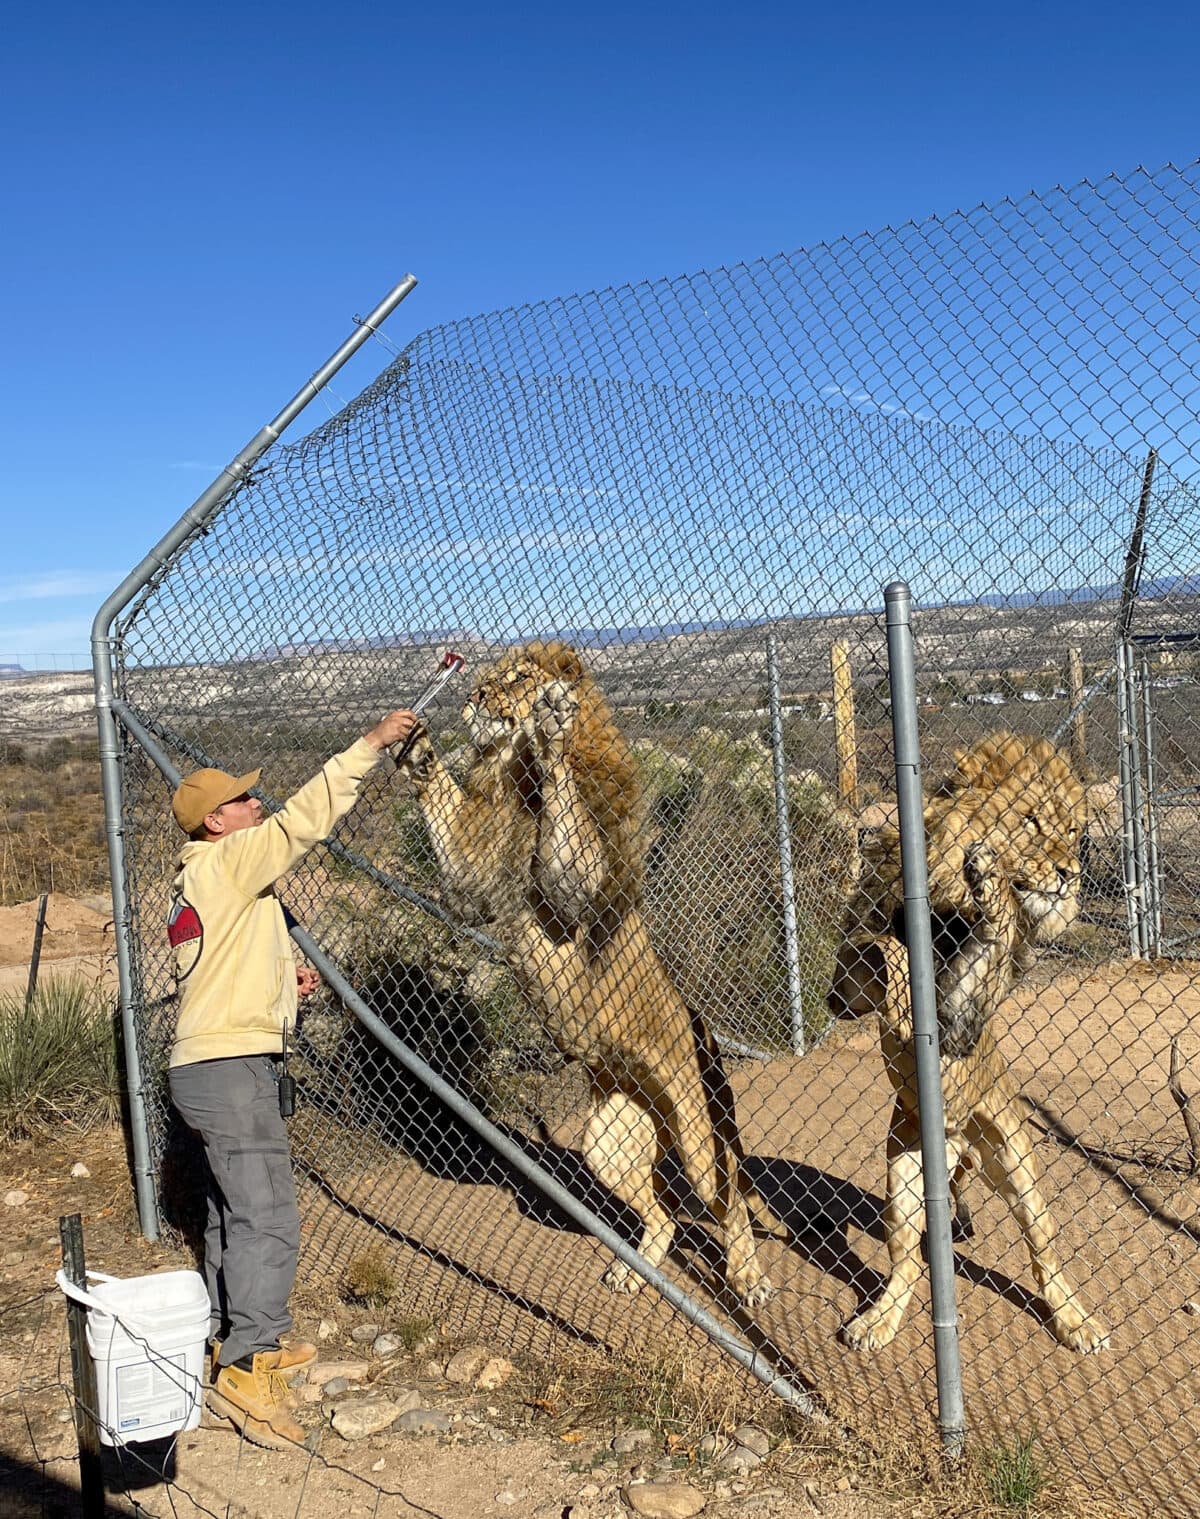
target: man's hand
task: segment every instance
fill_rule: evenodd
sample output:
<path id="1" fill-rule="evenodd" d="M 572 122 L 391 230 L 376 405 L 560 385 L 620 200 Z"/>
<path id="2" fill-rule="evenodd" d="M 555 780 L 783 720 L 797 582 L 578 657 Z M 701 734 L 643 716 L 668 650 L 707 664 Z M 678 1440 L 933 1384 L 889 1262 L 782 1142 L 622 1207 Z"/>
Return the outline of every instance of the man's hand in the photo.
<path id="1" fill-rule="evenodd" d="M 321 984 L 321 977 L 315 969 L 307 966 L 296 966 L 297 984 L 297 995 L 299 1000 L 304 1000 L 315 992 Z"/>
<path id="2" fill-rule="evenodd" d="M 367 742 L 377 750 L 382 750 L 405 741 L 420 724 L 420 718 L 409 709 L 399 709 L 384 717 L 374 728 L 364 735 Z"/>

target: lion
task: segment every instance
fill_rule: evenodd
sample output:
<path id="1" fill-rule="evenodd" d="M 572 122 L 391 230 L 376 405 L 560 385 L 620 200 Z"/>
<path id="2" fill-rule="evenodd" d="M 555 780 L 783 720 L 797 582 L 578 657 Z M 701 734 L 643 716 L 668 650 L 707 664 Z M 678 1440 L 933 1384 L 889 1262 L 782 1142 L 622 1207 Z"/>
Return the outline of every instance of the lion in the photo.
<path id="1" fill-rule="evenodd" d="M 959 1193 L 965 1169 L 975 1168 L 1012 1209 L 1027 1247 L 1037 1288 L 1058 1342 L 1080 1353 L 1098 1352 L 1109 1342 L 1106 1329 L 1083 1309 L 1055 1251 L 1056 1228 L 1041 1191 L 1041 1173 L 1016 1084 L 994 1036 L 990 1017 L 1033 957 L 1034 948 L 1056 939 L 1078 916 L 1084 791 L 1065 757 L 1048 741 L 1000 732 L 957 754 L 954 770 L 926 802 L 925 823 L 948 1167 L 960 1223 L 970 1224 Z M 893 1340 L 921 1270 L 923 1179 L 898 830 L 885 826 L 865 857 L 862 879 L 846 914 L 829 997 L 830 1009 L 841 1018 L 879 1014 L 884 1062 L 897 1096 L 887 1140 L 887 1192 L 884 1225 L 891 1270 L 879 1297 L 843 1327 L 843 1338 L 853 1349 L 878 1350 Z"/>
<path id="2" fill-rule="evenodd" d="M 724 1238 L 727 1282 L 747 1308 L 765 1303 L 775 1291 L 757 1260 L 750 1213 L 777 1238 L 787 1233 L 744 1177 L 732 1094 L 715 1042 L 698 1015 L 688 1009 L 653 948 L 641 912 L 643 876 L 642 799 L 636 763 L 603 695 L 572 647 L 540 640 L 509 651 L 482 671 L 463 711 L 474 755 L 460 785 L 423 736 L 401 763 L 415 789 L 432 842 L 447 903 L 468 922 L 492 924 L 518 986 L 562 1054 L 583 1061 L 590 1075 L 591 1109 L 581 1149 L 595 1177 L 640 1217 L 643 1228 L 639 1252 L 659 1267 L 674 1239 L 675 1221 L 662 1196 L 660 1161 L 673 1148 L 694 1191 L 716 1220 Z M 604 1275 L 608 1288 L 634 1294 L 643 1283 L 619 1260 Z"/>

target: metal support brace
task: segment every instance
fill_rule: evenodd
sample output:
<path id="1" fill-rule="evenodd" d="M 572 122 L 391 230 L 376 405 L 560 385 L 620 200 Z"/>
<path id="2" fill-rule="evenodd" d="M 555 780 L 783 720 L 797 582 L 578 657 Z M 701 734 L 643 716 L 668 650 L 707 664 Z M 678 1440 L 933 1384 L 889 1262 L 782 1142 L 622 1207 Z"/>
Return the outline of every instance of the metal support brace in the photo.
<path id="1" fill-rule="evenodd" d="M 767 660 L 777 838 L 779 862 L 792 1050 L 797 1055 L 804 1055 L 806 1046 L 802 991 L 801 987 L 789 800 L 783 740 L 782 714 L 777 644 L 774 633 L 767 638 Z"/>
<path id="2" fill-rule="evenodd" d="M 825 1417 L 806 1388 L 778 1373 L 761 1353 L 731 1333 L 725 1326 L 642 1255 L 506 1136 L 477 1109 L 396 1036 L 357 993 L 340 968 L 300 924 L 292 922 L 289 935 L 320 973 L 325 982 L 376 1040 L 420 1082 L 559 1209 L 596 1238 L 656 1290 L 676 1310 L 795 1411 L 805 1417 L 821 1420 Z M 179 784 L 181 774 L 145 729 L 129 724 L 172 790 Z"/>

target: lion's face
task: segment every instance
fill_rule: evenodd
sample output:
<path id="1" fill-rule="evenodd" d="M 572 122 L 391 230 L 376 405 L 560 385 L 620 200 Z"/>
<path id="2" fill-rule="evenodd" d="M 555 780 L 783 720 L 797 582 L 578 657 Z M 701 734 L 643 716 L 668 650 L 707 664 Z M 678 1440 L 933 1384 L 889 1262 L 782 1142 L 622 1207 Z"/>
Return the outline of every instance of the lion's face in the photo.
<path id="1" fill-rule="evenodd" d="M 513 737 L 518 727 L 531 713 L 535 699 L 551 678 L 545 669 L 518 649 L 508 653 L 482 671 L 475 688 L 465 704 L 462 713 L 475 748 L 481 752 L 500 747 Z"/>
<path id="2" fill-rule="evenodd" d="M 927 817 L 931 848 L 931 885 L 946 889 L 951 875 L 961 877 L 963 850 L 975 841 L 987 841 L 1016 900 L 1024 937 L 1028 943 L 1047 943 L 1059 936 L 1079 915 L 1080 849 L 1085 813 L 1083 789 L 1064 757 L 1045 740 L 1027 740 L 1004 734 L 991 737 L 958 757 L 957 768 L 930 805 Z"/>
<path id="3" fill-rule="evenodd" d="M 464 706 L 462 714 L 475 748 L 482 754 L 504 747 L 531 715 L 538 696 L 554 681 L 564 681 L 579 688 L 585 703 L 591 700 L 591 688 L 577 651 L 558 641 L 532 641 L 522 647 L 511 649 L 480 671 L 474 690 Z"/>

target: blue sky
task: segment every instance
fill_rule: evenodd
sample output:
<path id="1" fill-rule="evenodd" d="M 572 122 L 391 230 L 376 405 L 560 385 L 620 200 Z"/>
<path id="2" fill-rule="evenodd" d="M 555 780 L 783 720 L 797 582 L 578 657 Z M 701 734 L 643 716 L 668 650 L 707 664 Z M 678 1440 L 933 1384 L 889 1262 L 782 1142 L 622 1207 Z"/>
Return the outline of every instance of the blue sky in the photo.
<path id="1" fill-rule="evenodd" d="M 1200 156 L 1194 86 L 1200 54 L 1190 7 L 1077 5 L 811 7 L 803 4 L 673 4 L 422 8 L 277 4 L 99 7 L 68 4 L 9 11 L 0 71 L 5 210 L 0 267 L 8 378 L 2 415 L 4 559 L 0 564 L 0 660 L 46 666 L 83 654 L 98 603 L 382 294 L 410 269 L 422 282 L 385 329 L 397 347 L 433 324 L 522 302 L 749 259 L 1078 180 Z M 390 358 L 371 342 L 335 381 L 329 407 L 359 391 Z M 329 415 L 318 399 L 297 426 L 303 432 Z"/>

